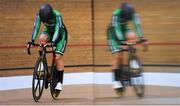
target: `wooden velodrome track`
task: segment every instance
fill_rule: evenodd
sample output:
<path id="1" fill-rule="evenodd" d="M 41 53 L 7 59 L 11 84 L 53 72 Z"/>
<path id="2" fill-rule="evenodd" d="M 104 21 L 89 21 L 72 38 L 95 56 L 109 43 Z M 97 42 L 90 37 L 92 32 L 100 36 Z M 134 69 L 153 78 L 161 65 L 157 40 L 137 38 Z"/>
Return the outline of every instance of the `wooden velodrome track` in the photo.
<path id="1" fill-rule="evenodd" d="M 45 90 L 41 99 L 38 103 L 35 103 L 32 98 L 31 89 L 9 90 L 11 91 L 0 91 L 1 97 L 0 101 L 0 105 L 170 105 L 168 106 L 175 105 L 180 105 L 180 93 L 179 88 L 165 87 L 146 86 L 146 88 L 145 97 L 140 99 L 136 97 L 133 91 L 134 90 L 130 88 L 126 89 L 126 94 L 125 92 L 124 97 L 120 98 L 117 96 L 112 88 L 112 86 L 102 85 L 79 85 L 77 86 L 65 86 L 63 91 L 62 91 L 61 95 L 58 100 L 53 100 L 51 97 L 49 90 Z"/>
<path id="2" fill-rule="evenodd" d="M 27 56 L 25 45 L 30 38 L 32 31 L 35 15 L 41 4 L 48 2 L 52 4 L 54 8 L 62 12 L 64 21 L 67 26 L 69 33 L 69 38 L 67 50 L 64 57 L 65 65 L 73 65 L 92 64 L 99 65 L 110 64 L 112 58 L 110 53 L 107 51 L 106 40 L 106 29 L 111 18 L 112 12 L 123 0 L 94 0 L 94 2 L 91 0 L 61 0 L 57 1 L 41 0 L 36 1 L 32 0 L 0 0 L 0 67 L 0 77 L 23 75 L 28 75 L 32 74 L 32 70 L 19 69 L 17 70 L 16 68 L 32 67 L 36 60 L 37 54 L 37 50 L 33 49 L 33 52 L 31 56 Z M 45 91 L 41 100 L 39 103 L 35 103 L 32 98 L 31 89 L 10 90 L 6 91 L 0 91 L 0 105 L 28 105 L 26 104 L 35 105 L 41 105 L 45 104 L 49 105 L 53 104 L 54 105 L 180 105 L 180 88 L 174 87 L 146 86 L 145 98 L 138 99 L 131 88 L 127 89 L 123 98 L 118 98 L 110 85 L 90 85 L 71 85 L 65 86 L 59 100 L 53 101 L 48 90 Z M 180 65 L 180 54 L 179 56 L 180 48 L 179 44 L 180 34 L 180 0 L 128 0 L 135 5 L 136 10 L 140 13 L 142 23 L 142 27 L 145 35 L 149 40 L 150 44 L 149 48 L 149 52 L 145 53 L 139 51 L 143 64 L 151 64 L 156 65 L 163 64 L 164 66 L 171 65 Z M 86 67 L 72 67 L 64 69 L 67 72 L 87 72 L 91 71 L 98 72 L 109 72 L 111 67 L 96 67 L 88 66 Z M 150 72 L 168 72 L 179 73 L 180 69 L 179 67 L 146 67 L 145 71 Z M 14 70 L 4 70 L 12 68 Z M 94 8 L 92 9 L 92 2 Z M 180 83 L 180 80 L 176 82 Z"/>

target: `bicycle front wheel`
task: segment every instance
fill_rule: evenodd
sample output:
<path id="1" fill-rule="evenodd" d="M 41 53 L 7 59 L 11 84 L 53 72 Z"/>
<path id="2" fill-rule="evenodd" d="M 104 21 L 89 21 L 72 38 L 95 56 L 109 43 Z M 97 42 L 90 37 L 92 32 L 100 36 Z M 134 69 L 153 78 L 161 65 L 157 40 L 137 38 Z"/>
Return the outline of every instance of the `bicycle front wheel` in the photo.
<path id="1" fill-rule="evenodd" d="M 142 74 L 143 70 L 139 60 L 136 56 L 136 58 L 134 58 L 131 60 L 130 60 L 129 64 L 130 62 L 129 68 L 130 66 L 131 79 L 131 83 L 137 96 L 139 97 L 143 97 L 144 95 L 144 80 Z"/>
<path id="2" fill-rule="evenodd" d="M 141 98 L 142 97 L 144 96 L 144 87 L 145 89 L 144 84 L 144 80 L 142 75 L 140 73 L 140 75 L 133 77 L 131 77 L 131 82 L 135 92 L 137 96 Z"/>
<path id="3" fill-rule="evenodd" d="M 32 90 L 33 98 L 37 103 L 38 101 L 41 97 L 43 92 L 45 81 L 46 76 L 45 73 L 45 66 L 43 62 L 43 58 L 39 57 L 36 63 L 33 74 L 32 86 Z"/>

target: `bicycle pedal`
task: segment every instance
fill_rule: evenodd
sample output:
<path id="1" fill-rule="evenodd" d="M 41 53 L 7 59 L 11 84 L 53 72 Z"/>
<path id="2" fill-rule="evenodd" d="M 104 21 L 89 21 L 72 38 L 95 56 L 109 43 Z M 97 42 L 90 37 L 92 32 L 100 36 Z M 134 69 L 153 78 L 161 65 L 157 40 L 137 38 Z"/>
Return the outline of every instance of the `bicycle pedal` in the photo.
<path id="1" fill-rule="evenodd" d="M 123 92 L 117 92 L 115 93 L 119 96 L 117 97 L 122 97 L 124 95 Z"/>
<path id="2" fill-rule="evenodd" d="M 116 90 L 116 95 L 117 93 L 118 97 L 122 97 L 124 94 L 124 90 Z"/>
<path id="3" fill-rule="evenodd" d="M 54 93 L 53 96 L 57 98 L 58 97 L 57 93 Z"/>
<path id="4" fill-rule="evenodd" d="M 62 91 L 59 90 L 54 90 L 53 96 L 57 98 L 58 97 L 60 92 Z"/>

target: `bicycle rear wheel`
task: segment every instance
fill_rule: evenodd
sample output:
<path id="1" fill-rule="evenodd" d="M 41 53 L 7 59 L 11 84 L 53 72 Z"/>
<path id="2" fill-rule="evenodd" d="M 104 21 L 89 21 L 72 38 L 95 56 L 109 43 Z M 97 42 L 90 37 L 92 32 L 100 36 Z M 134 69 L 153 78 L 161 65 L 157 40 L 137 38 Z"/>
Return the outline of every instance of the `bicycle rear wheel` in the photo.
<path id="1" fill-rule="evenodd" d="M 43 58 L 39 57 L 36 63 L 33 74 L 32 86 L 32 90 L 33 98 L 37 103 L 40 98 L 41 98 L 43 91 L 46 77 L 45 72 L 45 66 L 43 62 Z"/>
<path id="2" fill-rule="evenodd" d="M 56 98 L 57 100 L 60 93 L 60 91 L 55 90 L 55 87 L 58 81 L 56 75 L 57 77 L 55 70 L 56 72 L 56 66 L 52 66 L 51 71 L 51 75 L 50 88 L 52 98 L 56 100 Z"/>

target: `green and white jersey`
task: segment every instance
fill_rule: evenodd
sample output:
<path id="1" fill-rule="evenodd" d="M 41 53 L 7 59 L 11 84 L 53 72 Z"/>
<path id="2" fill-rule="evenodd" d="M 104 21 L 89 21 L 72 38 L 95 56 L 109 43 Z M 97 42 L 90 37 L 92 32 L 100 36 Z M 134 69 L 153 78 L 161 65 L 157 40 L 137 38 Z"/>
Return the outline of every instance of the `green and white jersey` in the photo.
<path id="1" fill-rule="evenodd" d="M 133 16 L 133 19 L 130 21 L 124 21 L 122 17 L 121 19 L 121 15 L 122 11 L 121 9 L 116 9 L 113 13 L 112 19 L 108 29 L 109 31 L 107 32 L 112 34 L 108 34 L 108 39 L 114 39 L 119 40 L 121 41 L 126 39 L 124 34 L 130 30 L 128 26 L 129 23 L 132 23 L 133 28 L 134 27 L 133 29 L 135 29 L 136 34 L 138 37 L 142 37 L 143 35 L 141 28 L 140 21 L 138 14 L 136 12 Z"/>
<path id="2" fill-rule="evenodd" d="M 52 38 L 52 42 L 53 42 L 57 43 L 60 36 L 59 34 L 61 29 L 65 29 L 65 26 L 62 20 L 61 13 L 56 10 L 53 10 L 53 17 L 51 21 L 50 19 L 50 23 L 42 23 L 46 26 L 45 31 L 46 33 L 47 31 Z M 35 40 L 37 37 L 41 24 L 41 20 L 39 14 L 37 14 L 36 19 L 34 23 L 34 30 L 32 34 L 32 40 Z"/>
<path id="3" fill-rule="evenodd" d="M 114 53 L 122 51 L 122 48 L 120 46 L 121 41 L 125 41 L 126 39 L 125 34 L 129 31 L 133 30 L 134 28 L 134 32 L 135 30 L 137 36 L 139 37 L 143 37 L 144 36 L 141 29 L 140 21 L 139 17 L 137 13 L 133 14 L 133 16 L 132 20 L 128 21 L 126 21 L 121 17 L 122 11 L 121 9 L 116 9 L 113 13 L 112 19 L 107 31 L 107 38 L 109 47 L 111 52 Z M 130 29 L 130 24 L 132 28 L 133 26 L 133 28 Z"/>
<path id="4" fill-rule="evenodd" d="M 67 47 L 68 34 L 67 30 L 62 20 L 61 13 L 60 14 L 57 10 L 53 10 L 53 15 L 51 20 L 47 23 L 42 23 L 46 26 L 45 27 L 42 33 L 42 34 L 46 34 L 48 35 L 47 38 L 47 42 L 51 42 L 55 43 L 56 48 L 55 51 L 57 53 L 63 55 L 65 51 L 66 45 Z M 36 40 L 41 24 L 41 20 L 39 14 L 37 14 L 36 19 L 34 23 L 34 29 L 32 35 L 32 39 L 33 41 Z"/>

